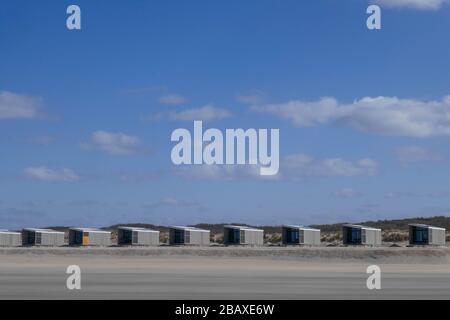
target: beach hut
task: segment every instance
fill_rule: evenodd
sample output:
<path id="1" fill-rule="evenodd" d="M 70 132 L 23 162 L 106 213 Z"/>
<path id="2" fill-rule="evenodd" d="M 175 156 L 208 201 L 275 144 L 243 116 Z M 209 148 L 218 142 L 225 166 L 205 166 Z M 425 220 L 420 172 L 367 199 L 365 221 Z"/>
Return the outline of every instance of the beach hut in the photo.
<path id="1" fill-rule="evenodd" d="M 343 226 L 343 241 L 344 245 L 365 245 L 374 246 L 381 245 L 382 241 L 381 229 L 372 228 L 359 225 L 347 224 Z"/>
<path id="2" fill-rule="evenodd" d="M 254 228 L 245 226 L 227 225 L 224 228 L 224 245 L 240 245 L 261 246 L 264 244 L 264 230 Z"/>
<path id="3" fill-rule="evenodd" d="M 97 229 L 93 228 L 69 228 L 69 245 L 74 246 L 111 246 L 111 232 Z"/>
<path id="4" fill-rule="evenodd" d="M 6 230 L 0 230 L 0 247 L 12 247 L 21 246 L 22 243 L 21 234 L 20 232 L 14 232 Z"/>
<path id="5" fill-rule="evenodd" d="M 319 229 L 316 229 L 307 227 L 292 225 L 282 225 L 282 243 L 285 245 L 321 245 L 321 234 Z"/>
<path id="6" fill-rule="evenodd" d="M 169 241 L 171 245 L 189 245 L 206 246 L 210 246 L 210 232 L 211 231 L 192 227 L 177 226 L 169 227 Z"/>
<path id="7" fill-rule="evenodd" d="M 437 245 L 442 246 L 446 244 L 446 229 L 422 224 L 409 224 L 409 241 L 410 245 Z"/>
<path id="8" fill-rule="evenodd" d="M 25 228 L 22 232 L 22 244 L 25 246 L 64 246 L 64 232 L 61 232 L 49 229 Z"/>
<path id="9" fill-rule="evenodd" d="M 160 236 L 160 232 L 158 231 L 143 228 L 131 227 L 118 227 L 118 244 L 121 245 L 147 246 L 158 246 L 160 242 L 159 240 Z"/>

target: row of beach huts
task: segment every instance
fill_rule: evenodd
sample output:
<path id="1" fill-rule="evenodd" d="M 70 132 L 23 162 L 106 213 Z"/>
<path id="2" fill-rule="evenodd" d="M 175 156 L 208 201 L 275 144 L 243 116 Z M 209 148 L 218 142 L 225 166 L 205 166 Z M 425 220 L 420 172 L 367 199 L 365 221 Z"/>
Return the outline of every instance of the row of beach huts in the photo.
<path id="1" fill-rule="evenodd" d="M 65 232 L 46 229 L 27 228 L 19 232 L 0 230 L 0 247 L 33 246 L 65 246 Z M 223 241 L 225 245 L 237 245 L 264 246 L 264 230 L 254 228 L 246 226 L 226 225 L 223 232 Z M 354 245 L 377 246 L 382 244 L 382 236 L 381 229 L 372 228 L 360 225 L 346 224 L 342 227 L 343 245 Z M 118 227 L 117 238 L 117 245 L 124 246 L 158 246 L 160 242 L 159 231 L 142 228 L 130 227 Z M 69 246 L 112 246 L 111 232 L 92 228 L 69 228 Z M 169 228 L 169 245 L 187 245 L 210 246 L 210 231 L 193 227 L 183 227 L 175 226 Z M 321 244 L 320 229 L 291 225 L 283 225 L 282 230 L 282 245 L 305 245 L 316 246 Z M 446 229 L 420 224 L 410 224 L 409 229 L 409 245 L 434 245 L 441 246 L 446 244 Z"/>

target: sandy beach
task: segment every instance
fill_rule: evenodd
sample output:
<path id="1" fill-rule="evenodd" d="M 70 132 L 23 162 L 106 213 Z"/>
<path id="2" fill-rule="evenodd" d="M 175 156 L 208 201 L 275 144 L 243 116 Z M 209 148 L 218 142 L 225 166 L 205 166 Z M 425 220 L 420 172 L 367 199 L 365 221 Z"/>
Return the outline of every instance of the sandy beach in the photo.
<path id="1" fill-rule="evenodd" d="M 0 250 L 0 299 L 351 299 L 448 299 L 450 295 L 450 248 L 194 248 L 160 247 L 156 248 L 21 248 Z M 373 264 L 380 266 L 382 273 L 382 290 L 368 290 L 366 286 L 366 268 Z M 67 290 L 66 285 L 66 268 L 70 265 L 78 265 L 81 269 L 82 290 Z"/>

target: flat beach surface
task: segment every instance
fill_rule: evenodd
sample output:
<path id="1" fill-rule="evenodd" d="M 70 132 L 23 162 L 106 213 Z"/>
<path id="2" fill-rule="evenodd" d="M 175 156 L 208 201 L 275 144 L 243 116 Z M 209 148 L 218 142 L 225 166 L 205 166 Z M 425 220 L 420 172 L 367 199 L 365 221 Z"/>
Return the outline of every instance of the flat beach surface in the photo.
<path id="1" fill-rule="evenodd" d="M 0 249 L 0 299 L 351 299 L 450 299 L 450 248 L 297 248 L 234 248 L 230 247 L 192 248 L 164 247 L 150 248 L 30 248 Z M 368 290 L 366 284 L 367 277 L 366 270 L 368 265 L 378 265 L 382 272 L 382 290 Z M 66 287 L 66 268 L 70 265 L 78 265 L 81 269 L 81 290 L 70 291 Z"/>

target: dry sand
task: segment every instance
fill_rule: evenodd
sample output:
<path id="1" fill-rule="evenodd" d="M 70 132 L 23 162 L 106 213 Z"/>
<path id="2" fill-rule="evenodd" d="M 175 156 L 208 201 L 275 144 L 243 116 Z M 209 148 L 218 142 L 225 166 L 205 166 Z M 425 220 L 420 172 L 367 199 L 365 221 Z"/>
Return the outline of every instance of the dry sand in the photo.
<path id="1" fill-rule="evenodd" d="M 76 249 L 70 248 L 19 248 L 0 250 L 0 299 L 312 299 L 316 298 L 323 299 L 450 299 L 450 248 L 382 248 L 378 249 L 362 248 L 145 248 L 130 249 L 120 248 Z M 82 291 L 69 291 L 66 287 L 66 267 L 74 264 L 80 266 L 82 271 Z M 371 264 L 380 265 L 382 272 L 382 290 L 375 291 L 366 288 L 366 267 Z"/>
<path id="2" fill-rule="evenodd" d="M 122 257 L 153 256 L 159 257 L 178 256 L 203 257 L 232 257 L 292 260 L 304 261 L 347 262 L 355 261 L 393 263 L 450 263 L 450 247 L 366 247 L 176 247 L 162 246 L 160 247 L 113 247 L 103 248 L 99 247 L 83 248 L 66 247 L 52 248 L 39 247 L 23 248 L 0 248 L 0 256 L 15 256 L 19 255 L 36 256 L 42 255 L 57 256 L 75 256 L 79 255 L 87 257 L 100 256 Z"/>

